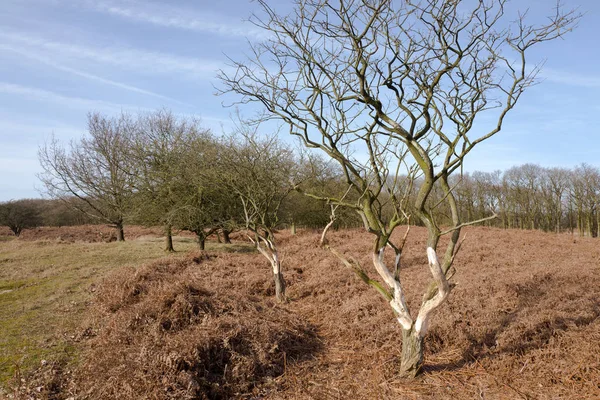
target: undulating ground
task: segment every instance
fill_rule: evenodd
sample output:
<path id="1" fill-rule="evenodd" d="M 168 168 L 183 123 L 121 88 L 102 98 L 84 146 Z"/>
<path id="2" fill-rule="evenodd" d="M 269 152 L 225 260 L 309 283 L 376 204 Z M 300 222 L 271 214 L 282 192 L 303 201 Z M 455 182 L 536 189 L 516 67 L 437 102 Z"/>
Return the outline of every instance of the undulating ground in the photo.
<path id="1" fill-rule="evenodd" d="M 7 383 L 20 390 L 5 394 L 23 398 L 90 399 L 195 399 L 225 398 L 292 399 L 600 399 L 600 240 L 528 231 L 512 231 L 475 227 L 462 230 L 467 237 L 455 262 L 454 288 L 447 303 L 436 313 L 426 343 L 426 367 L 415 381 L 398 378 L 402 334 L 391 310 L 378 293 L 358 279 L 327 251 L 317 248 L 318 232 L 302 232 L 294 237 L 283 231 L 278 234 L 290 302 L 281 306 L 274 301 L 268 263 L 259 255 L 238 244 L 239 254 L 213 250 L 145 262 L 161 254 L 159 239 L 137 239 L 124 243 L 63 243 L 41 239 L 0 241 L 0 280 L 10 283 L 12 292 L 0 294 L 1 318 L 15 319 L 3 324 L 0 341 L 10 339 L 43 350 L 43 339 L 49 332 L 66 338 L 64 348 L 49 347 L 46 364 Z M 423 228 L 412 228 L 403 258 L 402 277 L 411 309 L 415 310 L 429 281 Z M 375 277 L 370 261 L 371 237 L 359 230 L 331 232 L 331 246 L 357 259 Z M 44 315 L 18 320 L 22 302 L 35 311 L 32 298 L 40 299 Z M 39 294 L 13 282 L 43 281 L 45 275 L 55 282 Z M 52 321 L 43 334 L 28 338 L 28 330 L 40 331 L 42 316 Z M 140 246 L 137 258 L 124 258 L 126 246 Z M 35 249 L 47 249 L 55 259 L 38 264 L 51 255 L 34 258 Z M 79 290 L 83 299 L 71 306 L 69 290 Z M 77 285 L 62 282 L 73 275 Z M 26 266 L 20 274 L 15 272 L 19 263 Z M 59 352 L 73 354 L 61 359 Z"/>
<path id="2" fill-rule="evenodd" d="M 135 266 L 166 256 L 159 229 L 133 227 L 126 229 L 126 243 L 113 242 L 116 237 L 113 229 L 103 226 L 82 226 L 57 228 L 38 228 L 24 231 L 17 240 L 7 228 L 0 229 L 0 387 L 6 389 L 8 382 L 17 374 L 24 373 L 48 360 L 77 359 L 78 330 L 87 313 L 89 302 L 93 298 L 97 283 L 102 277 L 116 269 L 130 265 Z M 192 237 L 181 234 L 174 239 L 177 252 L 168 257 L 180 257 L 196 247 Z M 219 248 L 215 243 L 208 247 Z"/>

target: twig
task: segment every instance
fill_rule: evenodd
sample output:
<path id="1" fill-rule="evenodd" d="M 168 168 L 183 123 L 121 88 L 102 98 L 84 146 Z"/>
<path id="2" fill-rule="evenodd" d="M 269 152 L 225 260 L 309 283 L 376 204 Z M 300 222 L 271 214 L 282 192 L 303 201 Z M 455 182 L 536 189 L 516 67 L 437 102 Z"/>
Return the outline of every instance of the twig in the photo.
<path id="1" fill-rule="evenodd" d="M 328 231 L 335 222 L 336 220 L 336 213 L 335 215 L 337 208 L 341 205 L 338 203 L 334 204 L 330 203 L 331 212 L 330 217 L 330 221 L 326 226 L 323 231 L 320 239 L 319 246 L 323 248 L 327 245 L 327 242 L 326 235 Z M 352 188 L 350 185 L 340 200 L 342 202 L 349 193 Z"/>
<path id="2" fill-rule="evenodd" d="M 491 216 L 487 217 L 477 220 L 464 223 L 461 224 L 445 231 L 441 232 L 440 235 L 441 236 L 445 235 L 463 227 L 483 222 L 497 218 L 498 215 L 495 213 Z"/>
<path id="3" fill-rule="evenodd" d="M 462 239 L 458 244 L 450 260 L 450 265 L 453 265 L 454 260 L 456 256 L 460 250 L 463 243 L 466 239 L 466 236 L 468 235 L 464 234 Z"/>
<path id="4" fill-rule="evenodd" d="M 355 272 L 361 280 L 373 287 L 388 301 L 392 301 L 393 297 L 379 282 L 370 278 L 362 268 L 357 260 L 350 257 L 350 259 L 345 258 L 341 253 L 327 245 L 323 247 L 328 250 L 338 258 L 342 261 L 342 263 Z"/>

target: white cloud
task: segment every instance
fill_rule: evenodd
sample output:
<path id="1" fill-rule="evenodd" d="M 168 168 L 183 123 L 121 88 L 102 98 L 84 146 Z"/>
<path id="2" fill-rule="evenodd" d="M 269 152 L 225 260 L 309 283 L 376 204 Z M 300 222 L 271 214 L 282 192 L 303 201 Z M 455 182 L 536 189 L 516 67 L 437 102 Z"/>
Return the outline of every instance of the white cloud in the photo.
<path id="1" fill-rule="evenodd" d="M 540 72 L 539 77 L 547 81 L 557 83 L 570 85 L 591 88 L 600 88 L 600 75 L 588 75 L 577 73 L 573 73 L 549 68 L 545 68 Z"/>
<path id="2" fill-rule="evenodd" d="M 120 104 L 99 100 L 88 99 L 77 97 L 66 96 L 57 93 L 36 88 L 28 87 L 10 83 L 0 82 L 0 93 L 25 97 L 37 101 L 62 105 L 72 108 L 91 110 L 120 111 L 125 109 L 136 110 L 142 110 L 142 108 L 137 106 Z"/>
<path id="3" fill-rule="evenodd" d="M 55 133 L 59 137 L 70 138 L 79 136 L 86 130 L 83 128 L 47 120 L 35 123 L 8 121 L 10 120 L 0 120 L 0 139 L 2 142 L 2 147 L 0 150 L 0 154 L 14 154 L 26 145 L 31 146 L 38 146 L 40 138 L 51 133 Z"/>
<path id="4" fill-rule="evenodd" d="M 32 52 L 18 48 L 13 47 L 8 45 L 0 44 L 0 49 L 12 52 L 37 61 L 62 71 L 94 81 L 109 85 L 133 92 L 158 98 L 183 105 L 190 105 L 188 104 L 166 96 L 147 90 L 120 82 L 104 78 L 93 74 L 56 63 L 45 57 L 42 57 Z"/>
<path id="5" fill-rule="evenodd" d="M 263 38 L 265 33 L 248 22 L 238 21 L 233 22 L 225 21 L 226 17 L 212 14 L 205 14 L 189 9 L 148 2 L 128 1 L 86 1 L 87 5 L 98 11 L 139 22 L 147 23 L 159 26 L 214 34 L 222 36 Z"/>
<path id="6" fill-rule="evenodd" d="M 0 31 L 0 44 L 13 48 L 27 46 L 35 50 L 38 57 L 50 57 L 64 60 L 68 59 L 75 60 L 88 60 L 108 64 L 143 74 L 172 74 L 201 79 L 212 78 L 223 64 L 219 62 L 196 58 L 178 56 L 170 54 L 155 52 L 123 47 L 93 47 L 52 41 L 19 33 L 4 32 Z"/>

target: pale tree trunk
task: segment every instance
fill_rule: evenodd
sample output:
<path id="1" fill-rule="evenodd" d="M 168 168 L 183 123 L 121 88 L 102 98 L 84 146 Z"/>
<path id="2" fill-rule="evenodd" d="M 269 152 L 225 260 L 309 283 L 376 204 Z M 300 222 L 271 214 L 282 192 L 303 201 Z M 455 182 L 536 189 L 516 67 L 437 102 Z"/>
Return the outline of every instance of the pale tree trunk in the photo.
<path id="1" fill-rule="evenodd" d="M 426 335 L 430 319 L 433 313 L 446 299 L 449 293 L 449 286 L 445 275 L 439 263 L 436 252 L 431 246 L 427 248 L 429 266 L 438 290 L 431 296 L 425 295 L 423 303 L 417 317 L 416 321 L 412 318 L 408 309 L 400 279 L 400 265 L 402 249 L 406 240 L 408 230 L 400 246 L 395 247 L 386 238 L 383 242 L 379 238 L 376 245 L 380 246 L 384 243 L 395 250 L 394 268 L 392 272 L 386 265 L 384 259 L 385 246 L 381 247 L 378 252 L 373 254 L 373 263 L 377 272 L 391 289 L 389 300 L 390 305 L 395 312 L 396 318 L 402 329 L 403 336 L 402 345 L 401 368 L 400 372 L 402 376 L 413 378 L 421 371 L 424 357 L 423 350 L 423 339 Z"/>
<path id="2" fill-rule="evenodd" d="M 407 329 L 406 324 L 401 323 L 403 330 L 402 355 L 401 362 L 401 375 L 408 377 L 415 377 L 421 370 L 424 358 L 423 347 L 423 340 L 428 330 L 431 318 L 435 310 L 441 306 L 446 300 L 450 291 L 450 287 L 445 273 L 440 265 L 436 252 L 433 247 L 428 247 L 427 251 L 429 267 L 431 273 L 434 279 L 435 287 L 434 291 L 429 291 L 424 295 L 423 302 L 418 314 L 416 321 Z"/>
<path id="3" fill-rule="evenodd" d="M 429 214 L 424 211 L 426 196 L 420 196 L 417 211 L 418 216 L 428 229 L 427 251 L 428 264 L 433 280 L 426 291 L 416 319 L 413 324 L 407 309 L 405 323 L 398 318 L 403 330 L 403 337 L 401 365 L 401 374 L 407 377 L 414 377 L 419 373 L 422 367 L 424 357 L 423 352 L 423 339 L 427 333 L 431 319 L 435 311 L 446 301 L 450 291 L 447 274 L 461 245 L 459 241 L 461 227 L 459 213 L 455 198 L 448 183 L 446 174 L 440 181 L 443 190 L 446 195 L 452 214 L 453 229 L 442 233 L 433 222 Z M 444 233 L 451 233 L 451 239 L 447 246 L 443 265 L 440 264 L 436 251 L 439 239 Z M 396 279 L 400 285 L 398 274 L 394 274 Z M 394 297 L 397 297 L 395 289 Z"/>
<path id="4" fill-rule="evenodd" d="M 295 222 L 292 222 L 291 227 L 291 235 L 296 235 L 297 231 L 296 233 L 296 227 Z"/>
<path id="5" fill-rule="evenodd" d="M 285 292 L 286 286 L 277 249 L 271 234 L 266 238 L 257 234 L 256 240 L 251 239 L 255 244 L 257 249 L 271 264 L 275 286 L 275 293 L 276 299 L 280 302 L 285 302 L 286 300 Z M 261 245 L 261 241 L 265 244 L 266 248 Z"/>
<path id="6" fill-rule="evenodd" d="M 165 251 L 168 252 L 174 252 L 172 233 L 172 227 L 168 224 L 165 228 Z"/>
<path id="7" fill-rule="evenodd" d="M 423 352 L 423 340 L 429 320 L 430 314 L 418 321 L 418 326 L 411 316 L 406 303 L 399 276 L 398 274 L 392 274 L 385 264 L 384 259 L 384 253 L 385 247 L 382 247 L 378 253 L 374 253 L 373 258 L 375 269 L 392 291 L 389 302 L 396 315 L 396 318 L 402 329 L 403 334 L 400 372 L 402 376 L 411 378 L 417 375 L 421 369 L 424 357 Z M 400 256 L 398 253 L 395 262 L 396 270 L 399 269 Z M 419 315 L 421 318 L 421 311 Z"/>
<path id="8" fill-rule="evenodd" d="M 421 370 L 424 358 L 423 343 L 423 337 L 418 334 L 412 327 L 410 330 L 402 329 L 402 347 L 400 373 L 403 376 L 412 378 L 416 376 Z"/>
<path id="9" fill-rule="evenodd" d="M 272 262 L 273 274 L 275 285 L 275 293 L 276 299 L 280 302 L 286 302 L 285 291 L 286 287 L 279 259 L 276 253 Z"/>

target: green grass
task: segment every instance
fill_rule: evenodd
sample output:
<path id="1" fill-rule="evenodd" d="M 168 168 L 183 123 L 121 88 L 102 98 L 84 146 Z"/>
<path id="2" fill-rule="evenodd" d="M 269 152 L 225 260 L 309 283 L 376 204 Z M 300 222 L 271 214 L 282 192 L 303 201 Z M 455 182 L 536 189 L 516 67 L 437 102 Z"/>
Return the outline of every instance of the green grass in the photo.
<path id="1" fill-rule="evenodd" d="M 77 351 L 71 339 L 83 320 L 91 295 L 90 286 L 115 268 L 127 265 L 137 266 L 162 257 L 179 257 L 197 248 L 192 238 L 175 238 L 176 253 L 166 254 L 163 250 L 162 238 L 141 238 L 121 243 L 62 243 L 50 241 L 24 241 L 20 240 L 0 241 L 0 387 L 6 387 L 18 368 L 22 371 L 27 371 L 39 365 L 42 360 L 66 359 L 75 361 Z M 224 251 L 247 251 L 248 246 L 207 243 L 207 250 Z"/>

